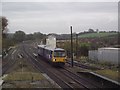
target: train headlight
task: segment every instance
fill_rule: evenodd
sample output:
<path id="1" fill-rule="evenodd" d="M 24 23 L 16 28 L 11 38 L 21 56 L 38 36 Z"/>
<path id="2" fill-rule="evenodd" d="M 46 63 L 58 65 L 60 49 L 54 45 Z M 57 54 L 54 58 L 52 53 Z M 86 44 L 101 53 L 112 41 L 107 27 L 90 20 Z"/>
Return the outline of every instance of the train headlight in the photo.
<path id="1" fill-rule="evenodd" d="M 53 61 L 56 61 L 56 59 L 53 59 Z"/>

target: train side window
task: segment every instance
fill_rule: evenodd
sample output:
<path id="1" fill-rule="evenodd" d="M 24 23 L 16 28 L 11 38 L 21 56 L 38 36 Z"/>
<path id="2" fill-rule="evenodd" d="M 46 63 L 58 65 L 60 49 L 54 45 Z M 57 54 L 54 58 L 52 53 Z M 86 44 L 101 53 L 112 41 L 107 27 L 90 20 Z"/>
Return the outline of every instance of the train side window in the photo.
<path id="1" fill-rule="evenodd" d="M 47 54 L 49 54 L 49 52 L 50 51 L 46 50 Z"/>
<path id="2" fill-rule="evenodd" d="M 49 53 L 52 54 L 52 51 Z"/>
<path id="3" fill-rule="evenodd" d="M 51 55 L 51 51 L 49 51 L 50 56 Z"/>

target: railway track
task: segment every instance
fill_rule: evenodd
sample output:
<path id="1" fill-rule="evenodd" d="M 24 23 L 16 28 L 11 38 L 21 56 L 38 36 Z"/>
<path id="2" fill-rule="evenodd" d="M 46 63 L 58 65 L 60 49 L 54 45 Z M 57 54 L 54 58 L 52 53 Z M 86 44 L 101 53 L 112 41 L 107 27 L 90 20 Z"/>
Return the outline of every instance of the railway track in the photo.
<path id="1" fill-rule="evenodd" d="M 93 89 L 108 88 L 112 88 L 112 84 L 109 82 L 107 80 L 103 86 L 101 83 L 97 83 L 97 82 L 92 79 L 94 78 L 82 77 L 82 76 L 72 72 L 67 68 L 63 67 L 65 68 L 57 68 L 53 67 L 49 64 L 43 61 L 46 59 L 39 57 L 35 57 L 34 55 L 36 52 L 36 50 L 32 47 L 28 45 L 24 44 L 19 47 L 20 51 L 16 50 L 16 53 L 13 53 L 11 54 L 7 57 L 10 57 L 10 55 L 12 56 L 9 59 L 8 62 L 3 65 L 3 70 L 2 72 L 3 74 L 15 63 L 16 59 L 18 53 L 21 53 L 23 57 L 27 58 L 28 62 L 32 63 L 31 64 L 34 68 L 39 70 L 40 72 L 45 73 L 58 84 L 61 88 L 65 89 L 68 88 L 66 89 L 71 89 L 71 90 L 83 88 L 87 90 Z M 105 80 L 101 80 L 99 77 L 99 80 L 103 82 Z M 116 86 L 115 86 L 114 88 L 120 88 Z"/>
<path id="2" fill-rule="evenodd" d="M 100 70 L 101 69 L 96 67 L 84 65 L 76 62 L 73 62 L 74 65 L 81 68 L 86 69 L 96 70 Z M 65 63 L 70 64 L 71 64 L 71 61 L 69 60 Z"/>
<path id="3" fill-rule="evenodd" d="M 18 52 L 17 48 L 16 50 L 11 51 L 11 54 L 10 52 L 6 58 L 3 58 L 3 62 L 5 63 L 2 64 L 2 75 L 6 73 L 8 69 L 9 70 L 11 67 L 12 66 L 14 65 L 16 61 L 16 57 Z M 5 60 L 6 61 L 4 61 L 4 60 Z"/>
<path id="4" fill-rule="evenodd" d="M 62 80 L 61 81 L 61 77 L 60 79 L 56 74 L 52 73 L 51 72 L 51 71 L 47 70 L 49 69 L 45 69 L 49 66 L 44 65 L 44 63 L 43 62 L 38 62 L 37 58 L 36 60 L 32 55 L 29 55 L 31 54 L 27 52 L 25 48 L 24 51 L 24 56 L 26 54 L 29 59 L 28 59 L 33 66 L 40 71 L 40 72 L 45 73 L 51 77 L 53 79 L 54 79 L 55 82 L 59 83 L 60 87 L 65 88 L 69 88 L 70 89 L 71 88 L 68 84 Z M 39 63 L 43 63 L 41 64 Z M 47 67 L 45 67 L 45 66 L 46 66 Z M 71 89 L 71 90 L 72 90 L 73 89 Z"/>
<path id="5" fill-rule="evenodd" d="M 101 88 L 98 84 L 94 84 L 90 82 L 90 81 L 85 78 L 81 77 L 78 75 L 65 68 L 61 69 L 59 71 L 64 74 L 68 77 L 71 78 L 82 85 L 83 87 L 88 88 L 92 88 L 90 89 L 97 88 Z"/>
<path id="6" fill-rule="evenodd" d="M 84 77 L 82 77 L 76 74 L 65 68 L 57 68 L 51 67 L 51 65 L 45 62 L 43 62 L 44 58 L 39 57 L 42 59 L 37 58 L 36 59 L 32 53 L 36 53 L 37 52 L 32 52 L 36 50 L 31 50 L 35 48 L 30 47 L 31 49 L 29 50 L 26 50 L 30 52 L 27 52 L 27 55 L 30 55 L 27 57 L 30 57 L 32 62 L 34 65 L 35 66 L 40 69 L 41 68 L 44 73 L 46 73 L 48 75 L 56 82 L 62 87 L 65 87 L 63 86 L 65 85 L 67 85 L 68 88 L 73 88 L 71 89 L 76 88 L 82 88 L 87 89 L 102 88 L 109 88 L 109 85 L 104 86 L 100 83 L 94 81 L 94 80 Z M 61 83 L 63 84 L 65 84 L 64 85 L 60 85 L 62 84 Z"/>
<path id="7" fill-rule="evenodd" d="M 30 54 L 30 51 L 31 50 L 26 50 L 25 48 L 25 54 L 28 55 L 29 59 L 31 59 L 30 62 L 39 70 L 43 69 L 42 70 L 42 71 L 52 78 L 54 81 L 60 85 L 60 87 L 64 88 L 68 88 L 72 90 L 75 89 L 79 88 L 83 88 L 87 90 L 91 89 L 89 88 L 75 80 L 74 78 L 71 78 L 62 73 L 57 69 L 53 67 L 47 63 L 43 61 L 38 58 L 37 59 L 32 55 Z M 27 51 L 28 51 L 29 51 L 28 53 Z"/>
<path id="8" fill-rule="evenodd" d="M 91 66 L 84 65 L 76 62 L 73 62 L 75 66 L 85 69 L 98 70 L 100 70 L 100 68 Z M 70 65 L 71 65 L 71 61 L 69 59 L 66 63 Z M 37 49 L 35 48 L 30 47 L 32 48 L 30 49 L 34 49 L 33 50 L 36 54 L 37 52 L 36 53 Z"/>
<path id="9" fill-rule="evenodd" d="M 88 78 L 88 81 L 95 82 L 96 83 L 95 87 L 96 86 L 100 88 L 120 88 L 120 84 L 116 82 L 109 80 L 103 78 L 90 73 L 91 72 L 85 72 L 87 73 L 83 72 L 78 72 L 78 75 L 81 77 L 86 78 L 84 77 Z M 74 65 L 81 68 L 86 69 L 98 70 L 99 68 L 88 66 L 78 63 L 74 62 Z M 69 62 L 68 60 L 67 64 L 71 64 L 70 60 Z M 68 71 L 68 70 L 67 69 L 67 71 Z M 83 73 L 85 74 L 82 74 Z M 94 83 L 93 84 L 94 86 Z M 98 84 L 98 85 L 97 86 L 97 84 Z"/>
<path id="10" fill-rule="evenodd" d="M 81 77 L 85 78 L 85 76 L 88 80 L 86 81 L 90 82 L 88 81 L 95 82 L 95 85 L 93 82 L 92 84 L 100 88 L 120 88 L 120 84 L 116 82 L 115 82 L 112 80 L 105 79 L 104 77 L 102 78 L 103 77 L 99 75 L 99 76 L 94 75 L 96 74 L 91 74 L 94 72 L 86 72 L 82 71 L 84 72 L 77 72 L 75 73 Z M 78 67 L 85 69 L 89 69 L 89 68 L 93 70 L 97 70 L 96 69 L 98 70 L 99 68 L 88 66 L 78 63 L 74 63 L 75 66 Z M 70 65 L 72 63 L 69 61 L 66 63 Z M 68 70 L 67 69 L 67 71 L 68 71 Z M 83 75 L 83 73 L 84 73 L 84 74 Z"/>
<path id="11" fill-rule="evenodd" d="M 110 88 L 108 89 L 113 88 L 119 88 L 120 86 L 117 85 L 109 81 L 107 81 L 101 78 L 97 77 L 96 78 L 92 77 L 90 78 L 81 76 L 81 75 L 76 74 L 65 68 L 64 69 L 58 68 L 57 67 L 57 71 L 53 70 L 56 68 L 53 68 L 48 70 L 49 71 L 55 71 L 50 73 L 56 74 L 57 79 L 58 78 L 62 78 L 60 77 L 58 77 L 58 75 L 64 77 L 64 80 L 61 81 L 68 81 L 64 83 L 66 83 L 70 85 L 74 88 L 75 87 L 74 84 L 78 85 L 76 84 L 78 84 L 82 87 L 81 88 L 89 89 L 98 88 Z M 36 53 L 36 50 L 34 48 L 30 47 L 32 49 L 28 50 L 32 52 L 29 53 L 33 53 L 34 50 L 34 53 Z M 43 60 L 43 57 L 41 61 L 38 57 L 37 59 L 36 59 L 39 64 L 40 64 L 42 60 Z M 44 62 L 41 63 L 43 63 L 45 63 L 45 65 L 43 64 L 43 66 L 45 69 L 46 67 L 44 67 L 44 66 L 49 66 L 47 65 L 52 66 L 48 64 Z M 68 78 L 72 80 L 67 80 L 65 79 L 67 78 L 70 77 Z M 31 54 L 31 57 L 32 55 L 34 60 L 35 57 Z M 50 67 L 48 67 L 48 68 L 52 68 Z M 62 74 L 63 75 L 60 74 L 61 72 Z M 33 51 L 32 50 L 33 48 Z M 49 73 L 48 74 L 49 76 Z"/>

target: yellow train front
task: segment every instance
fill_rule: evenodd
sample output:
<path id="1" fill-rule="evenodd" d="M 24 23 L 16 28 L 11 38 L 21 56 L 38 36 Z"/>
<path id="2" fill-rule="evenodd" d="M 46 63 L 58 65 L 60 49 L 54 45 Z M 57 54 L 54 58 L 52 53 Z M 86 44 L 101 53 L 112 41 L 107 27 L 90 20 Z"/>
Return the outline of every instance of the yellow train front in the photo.
<path id="1" fill-rule="evenodd" d="M 59 48 L 55 48 L 52 54 L 52 64 L 55 65 L 60 66 L 64 66 L 66 61 L 66 54 L 64 49 Z"/>
<path id="2" fill-rule="evenodd" d="M 44 45 L 39 45 L 38 48 L 38 55 L 39 55 L 47 59 L 52 65 L 57 66 L 64 66 L 66 61 L 66 53 L 64 49 L 60 48 L 53 48 L 47 47 Z"/>

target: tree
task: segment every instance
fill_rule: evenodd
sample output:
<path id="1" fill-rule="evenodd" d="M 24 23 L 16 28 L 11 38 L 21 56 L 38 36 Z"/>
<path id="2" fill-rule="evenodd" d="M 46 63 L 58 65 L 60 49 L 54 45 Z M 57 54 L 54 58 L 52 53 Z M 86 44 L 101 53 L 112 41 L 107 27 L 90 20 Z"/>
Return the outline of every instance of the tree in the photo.
<path id="1" fill-rule="evenodd" d="M 34 40 L 33 34 L 27 34 L 26 36 L 26 40 Z"/>
<path id="2" fill-rule="evenodd" d="M 120 32 L 118 32 L 118 45 L 120 45 Z"/>
<path id="3" fill-rule="evenodd" d="M 21 42 L 25 40 L 25 36 L 26 34 L 22 31 L 16 31 L 13 37 L 16 43 L 17 43 Z"/>
<path id="4" fill-rule="evenodd" d="M 3 34 L 1 35 L 0 36 L 0 49 L 1 53 L 0 51 L 0 54 L 4 52 L 2 50 L 9 48 L 8 47 L 10 43 L 8 39 L 6 38 L 6 34 L 7 30 L 8 20 L 7 21 L 6 17 L 0 16 L 0 34 Z M 3 49 L 1 50 L 1 47 Z"/>
<path id="5" fill-rule="evenodd" d="M 8 23 L 8 19 L 7 21 L 6 17 L 2 17 L 2 19 L 0 19 L 0 23 L 2 20 L 2 31 L 6 30 Z M 0 16 L 0 18 L 1 18 L 1 17 Z"/>
<path id="6" fill-rule="evenodd" d="M 88 31 L 89 33 L 93 33 L 95 31 L 93 29 L 89 29 Z"/>
<path id="7" fill-rule="evenodd" d="M 45 35 L 39 32 L 36 32 L 33 34 L 35 39 L 43 39 L 44 36 Z"/>
<path id="8" fill-rule="evenodd" d="M 2 17 L 0 17 L 0 32 L 2 32 Z"/>
<path id="9" fill-rule="evenodd" d="M 87 43 L 82 43 L 81 42 L 80 47 L 79 51 L 80 49 L 79 53 L 80 51 L 80 55 L 84 56 L 88 56 L 88 53 L 90 45 Z"/>
<path id="10" fill-rule="evenodd" d="M 2 35 L 4 39 L 6 36 L 7 29 L 8 21 L 6 17 L 0 16 L 0 32 Z"/>
<path id="11" fill-rule="evenodd" d="M 70 55 L 71 50 L 70 52 L 71 48 L 71 44 L 70 46 L 71 43 L 69 42 L 65 42 L 63 46 L 63 47 L 60 48 L 64 48 L 66 50 L 68 58 L 69 56 L 70 58 L 71 53 Z M 73 49 L 74 50 L 74 46 Z M 73 52 L 74 52 L 75 51 L 73 51 Z"/>

